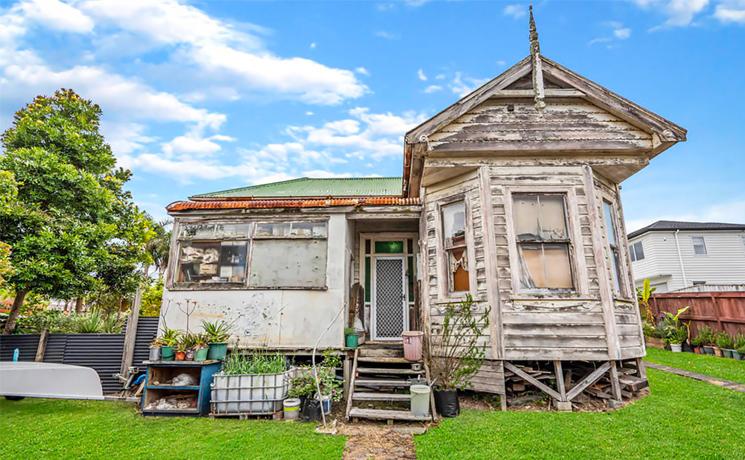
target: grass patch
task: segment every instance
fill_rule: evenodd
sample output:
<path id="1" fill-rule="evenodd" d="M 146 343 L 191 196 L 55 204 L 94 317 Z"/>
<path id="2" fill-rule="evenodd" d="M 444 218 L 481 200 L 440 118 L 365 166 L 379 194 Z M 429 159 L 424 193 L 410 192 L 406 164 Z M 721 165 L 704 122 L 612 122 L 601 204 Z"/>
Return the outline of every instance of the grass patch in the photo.
<path id="1" fill-rule="evenodd" d="M 152 458 L 184 459 L 239 458 L 273 459 L 288 458 L 299 459 L 340 458 L 345 442 L 345 437 L 321 435 L 314 432 L 315 424 L 274 422 L 270 421 L 172 417 L 141 417 L 132 405 L 116 402 L 27 399 L 16 402 L 0 399 L 0 432 L 3 440 L 0 444 L 0 458 L 100 458 L 115 459 Z"/>
<path id="2" fill-rule="evenodd" d="M 690 353 L 673 353 L 669 351 L 653 348 L 647 348 L 647 355 L 644 360 L 651 362 L 678 368 L 740 383 L 745 383 L 745 361 L 718 357 L 707 355 L 701 355 Z"/>
<path id="3" fill-rule="evenodd" d="M 742 411 L 745 406 L 745 394 L 650 369 L 648 375 L 652 389 L 651 395 L 621 410 L 605 413 L 505 412 L 466 411 L 458 418 L 444 420 L 440 426 L 415 439 L 418 459 L 566 458 L 620 458 L 625 459 L 658 458 L 723 458 L 745 458 L 745 420 Z"/>

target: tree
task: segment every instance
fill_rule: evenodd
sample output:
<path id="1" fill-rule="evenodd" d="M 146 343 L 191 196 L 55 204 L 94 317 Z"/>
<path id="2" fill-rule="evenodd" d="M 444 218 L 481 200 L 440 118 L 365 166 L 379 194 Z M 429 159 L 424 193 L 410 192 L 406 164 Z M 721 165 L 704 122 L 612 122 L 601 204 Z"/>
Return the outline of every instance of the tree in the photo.
<path id="1" fill-rule="evenodd" d="M 12 125 L 2 136 L 4 151 L 0 157 L 0 169 L 3 173 L 2 188 L 10 191 L 8 200 L 0 208 L 0 241 L 10 245 L 13 271 L 7 278 L 7 283 L 16 295 L 3 333 L 9 333 L 13 330 L 25 298 L 29 292 L 69 299 L 83 296 L 101 284 L 125 291 L 133 287 L 123 280 L 134 273 L 137 264 L 147 260 L 143 245 L 150 236 L 148 221 L 132 202 L 131 196 L 122 188 L 132 173 L 116 166 L 115 156 L 99 131 L 101 112 L 99 106 L 80 97 L 72 90 L 60 89 L 51 97 L 39 96 L 15 114 Z"/>

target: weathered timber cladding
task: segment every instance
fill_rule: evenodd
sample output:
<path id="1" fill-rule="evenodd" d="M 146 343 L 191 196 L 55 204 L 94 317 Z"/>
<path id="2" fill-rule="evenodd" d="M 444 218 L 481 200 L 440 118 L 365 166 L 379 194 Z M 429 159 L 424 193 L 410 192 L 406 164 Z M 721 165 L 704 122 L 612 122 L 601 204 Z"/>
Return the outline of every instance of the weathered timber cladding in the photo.
<path id="1" fill-rule="evenodd" d="M 435 150 L 452 150 L 469 144 L 488 143 L 515 144 L 516 149 L 523 150 L 527 148 L 540 150 L 542 145 L 550 145 L 553 150 L 563 145 L 572 146 L 590 145 L 600 143 L 607 148 L 620 149 L 647 149 L 652 147 L 652 138 L 650 134 L 635 127 L 627 122 L 580 98 L 550 98 L 547 102 L 547 107 L 541 112 L 536 111 L 532 100 L 524 98 L 518 99 L 499 98 L 487 100 L 467 113 L 461 116 L 429 137 L 431 147 Z"/>

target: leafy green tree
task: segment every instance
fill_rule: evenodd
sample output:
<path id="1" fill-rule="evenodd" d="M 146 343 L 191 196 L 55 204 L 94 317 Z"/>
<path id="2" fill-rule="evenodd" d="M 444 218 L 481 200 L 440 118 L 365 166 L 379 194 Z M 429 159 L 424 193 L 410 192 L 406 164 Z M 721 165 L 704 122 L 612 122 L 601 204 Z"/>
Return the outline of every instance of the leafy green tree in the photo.
<path id="1" fill-rule="evenodd" d="M 110 147 L 99 132 L 101 110 L 98 105 L 82 98 L 72 90 L 60 89 L 52 96 L 39 96 L 15 114 L 12 125 L 2 136 L 4 151 L 0 157 L 0 168 L 3 172 L 2 189 L 9 190 L 9 199 L 0 208 L 0 241 L 10 245 L 13 271 L 7 278 L 7 284 L 16 295 L 3 333 L 9 333 L 13 330 L 25 298 L 29 292 L 66 299 L 83 296 L 102 284 L 124 292 L 133 288 L 137 264 L 149 260 L 143 246 L 150 236 L 149 221 L 136 207 L 123 186 L 131 175 L 129 171 L 115 168 L 116 161 Z"/>

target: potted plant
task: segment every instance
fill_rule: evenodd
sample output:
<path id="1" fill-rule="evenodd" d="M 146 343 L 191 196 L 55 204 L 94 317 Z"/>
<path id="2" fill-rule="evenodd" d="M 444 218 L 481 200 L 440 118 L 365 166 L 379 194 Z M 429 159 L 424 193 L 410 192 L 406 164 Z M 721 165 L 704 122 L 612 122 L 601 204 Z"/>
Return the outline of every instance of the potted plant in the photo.
<path id="1" fill-rule="evenodd" d="M 715 343 L 719 350 L 718 356 L 721 356 L 727 358 L 732 358 L 732 350 L 733 342 L 732 338 L 726 332 L 722 331 L 716 334 Z"/>
<path id="2" fill-rule="evenodd" d="M 161 350 L 162 342 L 161 338 L 157 337 L 151 342 L 149 349 L 149 355 L 148 360 L 152 362 L 160 361 L 161 357 Z"/>
<path id="3" fill-rule="evenodd" d="M 290 380 L 290 388 L 288 393 L 288 397 L 300 399 L 303 408 L 309 399 L 314 399 L 318 401 L 325 414 L 330 414 L 332 402 L 337 402 L 341 400 L 343 396 L 343 382 L 336 377 L 336 371 L 341 365 L 341 359 L 339 355 L 334 354 L 329 350 L 324 353 L 322 362 L 316 365 L 315 374 L 312 366 L 300 366 L 294 370 L 294 375 Z M 316 374 L 318 377 L 318 385 L 316 385 Z M 320 386 L 320 395 L 318 390 Z"/>
<path id="4" fill-rule="evenodd" d="M 701 326 L 699 329 L 698 336 L 701 341 L 702 350 L 705 354 L 710 355 L 714 355 L 713 343 L 714 341 L 714 332 L 710 327 L 706 326 Z"/>
<path id="5" fill-rule="evenodd" d="M 356 349 L 358 345 L 358 336 L 354 327 L 348 327 L 344 329 L 345 339 L 345 343 L 347 348 Z"/>
<path id="6" fill-rule="evenodd" d="M 189 361 L 193 361 L 195 353 L 195 347 L 198 341 L 198 336 L 196 333 L 188 332 L 182 335 L 182 347 L 185 353 L 185 356 L 184 360 Z"/>
<path id="7" fill-rule="evenodd" d="M 665 312 L 661 321 L 659 329 L 663 331 L 666 344 L 669 344 L 673 352 L 682 352 L 682 344 L 688 339 L 689 331 L 688 324 L 680 321 L 680 316 L 687 311 L 691 307 L 685 307 L 678 310 L 674 315 L 669 312 Z"/>
<path id="8" fill-rule="evenodd" d="M 662 339 L 660 330 L 653 324 L 646 321 L 643 322 L 643 328 L 645 339 L 645 343 L 647 347 L 660 348 L 664 348 L 664 340 Z"/>
<path id="9" fill-rule="evenodd" d="M 195 337 L 193 349 L 194 351 L 194 361 L 201 362 L 205 361 L 207 359 L 209 347 L 207 335 L 202 333 L 203 334 L 196 334 Z"/>
<path id="10" fill-rule="evenodd" d="M 161 360 L 166 361 L 170 361 L 174 360 L 175 348 L 178 343 L 180 337 L 180 333 L 178 330 L 165 327 L 162 334 L 160 338 L 161 346 Z"/>
<path id="11" fill-rule="evenodd" d="M 697 354 L 702 354 L 703 352 L 703 347 L 704 343 L 703 340 L 700 335 L 695 335 L 695 337 L 691 339 L 691 345 L 694 353 Z"/>
<path id="12" fill-rule="evenodd" d="M 737 360 L 745 359 L 745 334 L 739 332 L 734 338 L 733 350 L 732 357 Z"/>
<path id="13" fill-rule="evenodd" d="M 186 354 L 188 347 L 187 348 L 188 339 L 186 339 L 186 334 L 181 334 L 178 339 L 175 348 L 175 361 L 186 361 Z"/>
<path id="14" fill-rule="evenodd" d="M 226 356 L 228 347 L 228 340 L 230 337 L 230 326 L 223 320 L 212 322 L 202 320 L 202 326 L 203 330 L 208 342 L 208 359 L 213 360 L 224 360 Z"/>
<path id="15" fill-rule="evenodd" d="M 431 358 L 432 374 L 434 378 L 434 398 L 438 412 L 445 417 L 456 417 L 459 413 L 458 390 L 468 387 L 471 379 L 479 370 L 485 357 L 485 345 L 479 345 L 479 340 L 481 336 L 488 334 L 489 317 L 490 307 L 486 306 L 478 313 L 474 313 L 474 303 L 471 296 L 467 295 L 464 301 L 445 304 L 443 322 L 432 333 Z"/>

